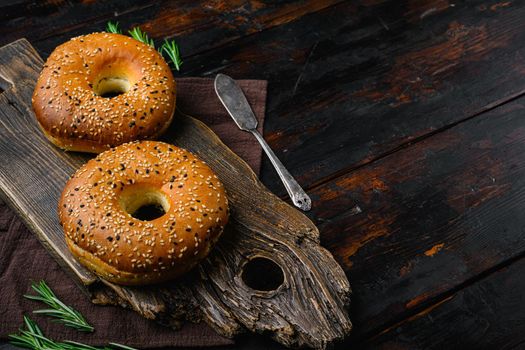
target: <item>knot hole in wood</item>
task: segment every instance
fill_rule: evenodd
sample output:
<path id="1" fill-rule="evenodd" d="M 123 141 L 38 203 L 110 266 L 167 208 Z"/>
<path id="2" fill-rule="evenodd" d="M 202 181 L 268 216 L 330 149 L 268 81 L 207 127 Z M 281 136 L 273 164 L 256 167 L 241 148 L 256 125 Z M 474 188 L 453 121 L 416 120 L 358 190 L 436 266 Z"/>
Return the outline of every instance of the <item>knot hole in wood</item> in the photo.
<path id="1" fill-rule="evenodd" d="M 283 269 L 276 262 L 269 258 L 260 256 L 256 256 L 248 259 L 241 268 L 241 277 L 243 282 L 250 288 L 260 293 L 265 293 L 276 292 L 283 284 L 285 280 Z"/>

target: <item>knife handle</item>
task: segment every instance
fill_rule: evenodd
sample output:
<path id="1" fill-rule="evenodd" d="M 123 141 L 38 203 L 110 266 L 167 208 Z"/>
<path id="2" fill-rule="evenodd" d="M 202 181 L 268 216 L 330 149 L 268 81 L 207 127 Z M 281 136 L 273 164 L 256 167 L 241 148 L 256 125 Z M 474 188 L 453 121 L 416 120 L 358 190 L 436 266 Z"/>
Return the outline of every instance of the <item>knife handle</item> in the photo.
<path id="1" fill-rule="evenodd" d="M 311 199 L 284 166 L 266 142 L 260 133 L 255 129 L 249 131 L 251 131 L 261 145 L 277 172 L 295 206 L 305 211 L 309 211 L 311 208 Z"/>

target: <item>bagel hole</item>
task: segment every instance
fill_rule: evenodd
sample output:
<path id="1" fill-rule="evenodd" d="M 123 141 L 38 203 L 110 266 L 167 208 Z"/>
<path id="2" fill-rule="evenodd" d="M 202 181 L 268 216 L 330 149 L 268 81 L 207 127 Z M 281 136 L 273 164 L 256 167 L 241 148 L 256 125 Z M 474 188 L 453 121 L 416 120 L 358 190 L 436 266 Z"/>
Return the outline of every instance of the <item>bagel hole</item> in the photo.
<path id="1" fill-rule="evenodd" d="M 124 189 L 120 196 L 120 203 L 122 208 L 132 217 L 142 221 L 151 221 L 161 217 L 166 214 L 170 207 L 167 197 L 161 192 L 155 189 L 143 188 L 140 186 L 132 186 Z"/>
<path id="2" fill-rule="evenodd" d="M 130 89 L 131 85 L 128 79 L 120 77 L 103 77 L 97 82 L 93 88 L 94 92 L 99 96 L 107 98 L 115 97 L 125 93 Z"/>
<path id="3" fill-rule="evenodd" d="M 164 209 L 161 205 L 157 204 L 147 204 L 140 207 L 134 212 L 130 215 L 135 218 L 144 221 L 150 221 L 158 218 L 164 215 L 165 213 Z"/>
<path id="4" fill-rule="evenodd" d="M 243 268 L 241 276 L 245 284 L 252 289 L 260 291 L 273 291 L 280 287 L 284 281 L 284 274 L 282 268 L 276 263 L 270 259 L 262 257 L 255 257 L 246 263 Z"/>

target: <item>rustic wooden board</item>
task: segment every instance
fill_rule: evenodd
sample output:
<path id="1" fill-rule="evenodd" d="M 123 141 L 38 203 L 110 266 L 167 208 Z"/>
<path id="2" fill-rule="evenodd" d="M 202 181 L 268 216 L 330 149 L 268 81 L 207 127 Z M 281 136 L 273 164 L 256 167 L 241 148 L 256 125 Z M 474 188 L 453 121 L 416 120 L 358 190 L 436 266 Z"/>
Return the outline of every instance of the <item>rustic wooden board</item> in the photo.
<path id="1" fill-rule="evenodd" d="M 350 286 L 342 270 L 328 251 L 319 246 L 319 233 L 314 224 L 301 213 L 276 197 L 265 188 L 246 164 L 222 143 L 212 131 L 199 121 L 187 115 L 177 113 L 173 126 L 162 139 L 191 150 L 208 163 L 218 174 L 227 189 L 231 206 L 231 221 L 222 239 L 209 258 L 190 274 L 182 279 L 160 286 L 137 288 L 122 287 L 100 280 L 76 262 L 66 248 L 62 232 L 57 220 L 56 203 L 67 178 L 88 159 L 88 155 L 65 152 L 54 147 L 40 133 L 32 112 L 30 101 L 35 82 L 43 63 L 40 57 L 27 41 L 23 39 L 0 48 L 0 73 L 5 90 L 0 96 L 0 187 L 10 203 L 56 259 L 91 292 L 94 302 L 103 304 L 112 303 L 129 307 L 146 317 L 177 328 L 183 320 L 204 320 L 220 333 L 230 337 L 245 329 L 268 334 L 281 343 L 290 346 L 307 346 L 322 348 L 344 337 L 352 329 L 346 310 L 349 303 Z M 244 267 L 257 257 L 273 261 L 282 269 L 283 282 L 270 290 L 256 290 L 249 287 L 243 277 Z M 272 276 L 260 275 L 254 277 L 261 279 Z"/>

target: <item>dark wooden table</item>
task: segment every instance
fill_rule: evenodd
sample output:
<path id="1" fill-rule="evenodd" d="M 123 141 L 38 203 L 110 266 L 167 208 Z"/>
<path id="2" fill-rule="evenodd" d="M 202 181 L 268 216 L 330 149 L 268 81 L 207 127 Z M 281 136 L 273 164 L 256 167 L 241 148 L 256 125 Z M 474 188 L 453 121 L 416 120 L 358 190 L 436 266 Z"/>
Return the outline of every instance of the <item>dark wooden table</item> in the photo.
<path id="1" fill-rule="evenodd" d="M 139 25 L 157 39 L 175 36 L 181 45 L 184 62 L 181 76 L 213 76 L 220 71 L 237 78 L 258 78 L 270 81 L 265 137 L 286 166 L 313 197 L 313 209 L 308 215 L 320 228 L 323 245 L 331 251 L 347 273 L 354 291 L 351 315 L 356 329 L 342 347 L 402 349 L 476 347 L 476 348 L 525 348 L 525 70 L 525 3 L 517 1 L 454 1 L 438 0 L 386 1 L 197 1 L 118 0 L 114 1 L 42 1 L 6 0 L 0 6 L 0 45 L 26 36 L 45 59 L 55 46 L 76 35 L 102 30 L 108 20 L 119 21 L 124 28 Z M 263 161 L 262 181 L 273 191 L 284 196 L 284 190 L 268 160 Z M 258 336 L 241 336 L 238 348 L 276 348 L 275 344 Z"/>

